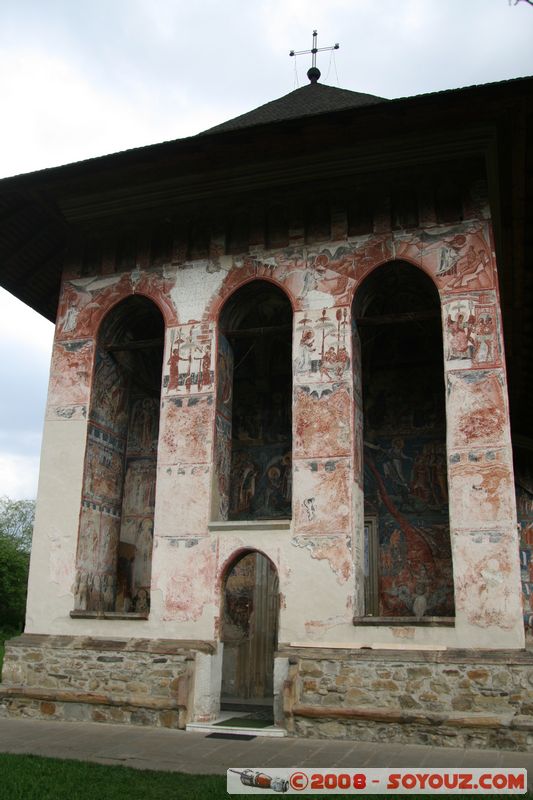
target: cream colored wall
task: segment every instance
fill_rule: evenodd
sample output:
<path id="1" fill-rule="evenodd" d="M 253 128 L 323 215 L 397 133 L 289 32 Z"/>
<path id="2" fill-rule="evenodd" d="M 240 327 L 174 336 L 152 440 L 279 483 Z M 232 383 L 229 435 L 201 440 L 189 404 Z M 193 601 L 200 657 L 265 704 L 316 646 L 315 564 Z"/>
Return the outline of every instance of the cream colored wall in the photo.
<path id="1" fill-rule="evenodd" d="M 214 639 L 219 638 L 220 588 L 224 567 L 242 549 L 257 549 L 269 557 L 278 569 L 281 598 L 279 641 L 287 643 L 313 642 L 351 646 L 389 644 L 459 647 L 522 647 L 524 642 L 504 362 L 489 367 L 502 391 L 501 425 L 493 441 L 457 442 L 458 421 L 468 402 L 477 403 L 457 365 L 448 365 L 448 455 L 464 453 L 464 471 L 448 465 L 457 615 L 455 628 L 353 626 L 352 618 L 361 606 L 360 574 L 362 505 L 360 489 L 354 484 L 354 424 L 302 441 L 294 459 L 293 520 L 286 530 L 209 529 L 213 472 L 214 385 L 169 393 L 163 385 L 154 538 L 151 615 L 148 620 L 72 619 L 74 580 L 93 345 L 98 323 L 111 306 L 134 291 L 141 291 L 160 305 L 166 318 L 165 374 L 171 351 L 171 338 L 180 330 L 196 342 L 200 355 L 210 343 L 213 371 L 216 363 L 216 318 L 223 298 L 248 279 L 272 279 L 285 289 L 296 308 L 293 340 L 295 390 L 312 384 L 320 394 L 322 382 L 306 368 L 301 333 L 304 316 L 318 325 L 323 310 L 347 309 L 348 324 L 353 290 L 372 267 L 372 236 L 308 247 L 295 246 L 293 254 L 256 252 L 254 259 L 223 258 L 125 275 L 111 275 L 102 280 L 66 276 L 58 321 L 43 447 L 29 591 L 26 631 L 35 633 L 157 638 Z M 414 233 L 407 245 L 405 236 L 381 235 L 381 260 L 419 256 L 421 266 L 437 280 L 435 262 L 423 254 Z M 495 448 L 501 478 L 496 489 L 477 462 L 467 461 L 472 448 L 483 455 Z M 465 234 L 490 243 L 490 232 L 486 222 L 471 222 L 458 227 Z M 335 470 L 324 471 L 332 439 L 336 436 Z M 346 267 L 346 254 L 336 263 L 331 255 L 340 244 L 351 253 L 351 266 Z M 349 366 L 327 384 L 351 385 Z M 311 496 L 314 500 L 313 518 L 304 502 Z M 490 250 L 489 266 L 494 280 L 494 253 Z M 447 311 L 443 311 L 443 334 L 447 338 Z M 450 287 L 439 286 L 443 298 Z M 308 420 L 304 429 L 310 431 L 314 423 Z M 319 411 L 327 417 L 327 402 Z M 316 259 L 324 254 L 326 267 Z M 203 402 L 189 403 L 191 396 Z"/>

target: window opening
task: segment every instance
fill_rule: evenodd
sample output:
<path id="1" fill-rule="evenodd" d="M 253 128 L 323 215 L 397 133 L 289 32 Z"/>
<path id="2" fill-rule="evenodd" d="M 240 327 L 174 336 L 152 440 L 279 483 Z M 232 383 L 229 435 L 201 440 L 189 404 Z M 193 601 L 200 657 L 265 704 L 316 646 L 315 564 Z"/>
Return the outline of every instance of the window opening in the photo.
<path id="1" fill-rule="evenodd" d="M 445 399 L 442 336 L 438 293 L 430 279 L 412 265 L 394 261 L 377 269 L 362 283 L 354 302 L 354 317 L 361 348 L 364 457 L 364 489 L 365 537 L 368 543 L 365 582 L 365 614 L 397 617 L 454 616 L 454 602 L 448 504 Z M 372 589 L 372 539 L 375 535 L 377 550 L 377 599 Z"/>
<path id="2" fill-rule="evenodd" d="M 163 352 L 164 323 L 160 312 L 152 302 L 142 297 L 133 297 L 124 301 L 109 313 L 103 322 L 98 336 L 89 416 L 77 558 L 75 606 L 77 611 L 137 613 L 144 614 L 149 610 L 152 553 L 160 390 Z"/>
<path id="3" fill-rule="evenodd" d="M 219 503 L 218 518 L 234 520 L 250 520 L 288 518 L 291 514 L 292 478 L 292 309 L 286 295 L 270 282 L 254 281 L 241 288 L 229 300 L 221 313 L 218 356 L 217 417 L 217 444 L 216 453 Z"/>

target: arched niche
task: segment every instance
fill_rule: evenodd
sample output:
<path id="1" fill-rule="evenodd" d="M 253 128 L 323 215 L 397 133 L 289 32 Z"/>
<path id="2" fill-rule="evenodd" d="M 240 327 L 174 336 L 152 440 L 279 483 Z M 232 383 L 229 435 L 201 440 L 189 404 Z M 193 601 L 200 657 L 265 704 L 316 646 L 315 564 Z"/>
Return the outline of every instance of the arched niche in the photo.
<path id="1" fill-rule="evenodd" d="M 223 656 L 221 702 L 239 699 L 260 699 L 265 703 L 271 704 L 273 695 L 273 676 L 274 654 L 277 644 L 279 601 L 279 582 L 276 568 L 266 556 L 255 550 L 247 550 L 236 555 L 227 566 L 222 579 L 221 638 L 224 645 Z"/>
<path id="2" fill-rule="evenodd" d="M 215 519 L 248 520 L 289 518 L 291 514 L 292 476 L 292 310 L 290 302 L 284 292 L 271 282 L 255 280 L 239 288 L 226 302 L 219 317 L 216 432 L 216 480 L 213 515 Z"/>
<path id="3" fill-rule="evenodd" d="M 355 368 L 356 426 L 360 438 L 355 447 L 363 448 L 364 456 L 359 477 L 364 499 L 364 612 L 366 616 L 406 618 L 452 617 L 454 613 L 454 594 L 448 506 L 445 393 L 442 331 L 439 295 L 434 283 L 422 270 L 406 262 L 396 261 L 378 267 L 363 281 L 356 294 L 353 305 L 353 343 Z"/>
<path id="4" fill-rule="evenodd" d="M 78 544 L 75 595 L 75 611 L 84 612 L 145 613 L 149 611 L 161 377 L 163 354 L 164 322 L 160 311 L 153 302 L 141 295 L 126 299 L 113 308 L 103 320 L 98 334 L 89 413 Z"/>

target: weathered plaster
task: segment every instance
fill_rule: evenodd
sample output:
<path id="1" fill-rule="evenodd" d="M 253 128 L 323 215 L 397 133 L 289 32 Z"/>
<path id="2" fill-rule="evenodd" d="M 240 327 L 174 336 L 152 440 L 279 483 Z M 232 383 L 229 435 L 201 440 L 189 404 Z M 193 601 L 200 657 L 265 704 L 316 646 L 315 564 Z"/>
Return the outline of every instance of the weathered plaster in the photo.
<path id="1" fill-rule="evenodd" d="M 277 565 L 283 602 L 280 614 L 280 639 L 398 641 L 397 629 L 352 627 L 351 616 L 361 608 L 362 428 L 360 385 L 353 375 L 361 360 L 352 347 L 350 304 L 358 285 L 373 270 L 394 257 L 411 261 L 431 276 L 442 294 L 443 331 L 448 387 L 448 460 L 454 570 L 458 582 L 456 628 L 442 630 L 414 628 L 410 642 L 442 642 L 459 646 L 522 646 L 518 609 L 519 587 L 511 585 L 518 573 L 512 534 L 515 516 L 503 352 L 489 223 L 484 219 L 444 226 L 429 225 L 418 230 L 375 233 L 312 246 L 293 244 L 286 249 L 267 251 L 258 246 L 253 256 L 237 257 L 216 254 L 211 258 L 148 270 L 138 267 L 131 273 L 68 279 L 63 286 L 53 365 L 29 597 L 28 630 L 81 632 L 108 635 L 179 636 L 213 637 L 219 613 L 218 569 L 239 548 L 259 548 Z M 150 620 L 143 621 L 70 619 L 87 423 L 93 344 L 104 315 L 121 299 L 138 292 L 152 298 L 162 311 L 167 325 L 159 442 Z M 295 310 L 293 342 L 294 394 L 293 513 L 291 531 L 250 532 L 208 531 L 210 518 L 224 518 L 224 480 L 222 416 L 215 414 L 218 310 L 237 287 L 257 278 L 271 280 L 286 291 Z M 499 553 L 493 557 L 482 542 L 499 535 Z M 499 569 L 507 570 L 509 581 L 506 590 L 495 576 Z"/>

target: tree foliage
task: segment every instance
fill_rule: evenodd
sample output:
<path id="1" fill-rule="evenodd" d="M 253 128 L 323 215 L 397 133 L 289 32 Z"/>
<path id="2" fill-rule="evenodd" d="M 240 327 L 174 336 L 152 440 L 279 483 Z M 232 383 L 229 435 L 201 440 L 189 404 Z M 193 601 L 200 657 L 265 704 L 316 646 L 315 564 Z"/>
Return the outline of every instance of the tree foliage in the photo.
<path id="1" fill-rule="evenodd" d="M 0 537 L 9 539 L 15 543 L 24 552 L 29 553 L 31 548 L 32 535 L 35 511 L 35 500 L 12 500 L 5 496 L 0 498 Z"/>
<path id="2" fill-rule="evenodd" d="M 0 628 L 6 630 L 18 630 L 22 628 L 24 620 L 29 562 L 35 507 L 35 500 L 12 500 L 3 496 L 0 500 Z"/>

